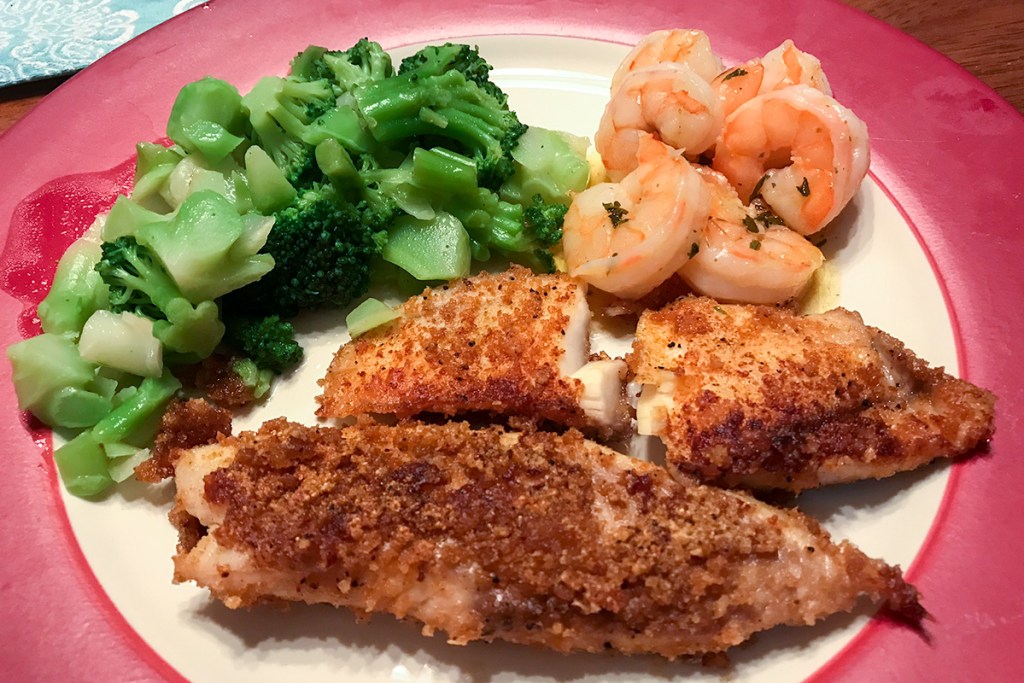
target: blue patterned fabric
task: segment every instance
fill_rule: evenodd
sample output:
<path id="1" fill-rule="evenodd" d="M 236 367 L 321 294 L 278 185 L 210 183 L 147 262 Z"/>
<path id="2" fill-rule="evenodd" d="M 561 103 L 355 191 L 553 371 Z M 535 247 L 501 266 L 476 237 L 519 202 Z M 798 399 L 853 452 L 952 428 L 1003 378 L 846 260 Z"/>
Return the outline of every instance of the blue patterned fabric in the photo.
<path id="1" fill-rule="evenodd" d="M 133 37 L 171 17 L 200 4 L 201 0 L 6 0 L 0 3 L 0 86 L 47 77 L 68 74 L 84 67 Z"/>

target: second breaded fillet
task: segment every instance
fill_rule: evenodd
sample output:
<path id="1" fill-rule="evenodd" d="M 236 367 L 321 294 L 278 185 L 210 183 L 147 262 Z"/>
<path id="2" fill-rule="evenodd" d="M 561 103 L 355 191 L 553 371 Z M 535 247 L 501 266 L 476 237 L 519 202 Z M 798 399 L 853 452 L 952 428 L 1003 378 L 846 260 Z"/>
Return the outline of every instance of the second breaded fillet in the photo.
<path id="1" fill-rule="evenodd" d="M 451 643 L 499 639 L 569 651 L 655 653 L 669 657 L 721 651 L 777 624 L 809 624 L 834 612 L 850 609 L 865 594 L 914 620 L 922 615 L 915 590 L 904 582 L 898 569 L 869 558 L 847 542 L 835 543 L 810 519 L 795 511 L 775 509 L 743 494 L 673 480 L 663 469 L 616 453 L 582 438 L 579 433 L 511 432 L 495 427 L 473 431 L 465 423 L 364 425 L 342 428 L 309 428 L 276 419 L 259 430 L 182 452 L 176 463 L 177 503 L 172 516 L 182 533 L 175 564 L 175 581 L 195 581 L 232 608 L 279 600 L 342 605 L 364 615 L 379 611 L 422 623 L 424 632 L 445 631 Z"/>
<path id="2" fill-rule="evenodd" d="M 626 371 L 623 361 L 599 360 L 588 363 L 590 314 L 584 285 L 563 274 L 537 275 L 519 266 L 498 274 L 484 273 L 429 290 L 403 304 L 401 320 L 368 333 L 339 348 L 322 383 L 319 417 L 346 417 L 367 414 L 385 414 L 408 417 L 423 413 L 457 414 L 475 412 L 540 419 L 571 427 L 616 431 L 629 424 L 620 376 Z"/>
<path id="3" fill-rule="evenodd" d="M 629 363 L 636 380 L 643 385 L 637 409 L 639 432 L 659 436 L 666 445 L 668 462 L 675 471 L 721 485 L 797 491 L 826 484 L 881 477 L 918 467 L 938 457 L 952 457 L 967 453 L 989 438 L 993 432 L 994 395 L 928 365 L 888 334 L 865 325 L 858 314 L 839 308 L 821 315 L 799 316 L 787 310 L 768 307 L 718 304 L 708 298 L 690 297 L 641 317 Z"/>

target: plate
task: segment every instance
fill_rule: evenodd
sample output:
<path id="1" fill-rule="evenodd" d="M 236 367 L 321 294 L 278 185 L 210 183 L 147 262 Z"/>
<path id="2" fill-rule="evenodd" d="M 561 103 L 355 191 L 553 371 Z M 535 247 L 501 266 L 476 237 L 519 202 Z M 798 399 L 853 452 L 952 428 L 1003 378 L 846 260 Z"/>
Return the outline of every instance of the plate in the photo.
<path id="1" fill-rule="evenodd" d="M 432 5 L 430 20 L 410 29 L 404 24 L 423 9 L 405 0 L 375 7 L 313 1 L 298 18 L 275 2 L 219 2 L 199 8 L 132 41 L 61 87 L 0 140 L 0 224 L 18 218 L 5 243 L 44 245 L 32 261 L 1 272 L 7 294 L 0 295 L 4 345 L 19 339 L 22 302 L 8 292 L 32 289 L 83 213 L 101 208 L 126 175 L 114 169 L 137 140 L 158 138 L 178 87 L 210 73 L 246 88 L 264 73 L 283 69 L 290 57 L 310 41 L 340 47 L 368 34 L 388 47 L 474 36 L 514 84 L 512 97 L 539 89 L 546 105 L 536 115 L 569 117 L 569 129 L 587 125 L 587 109 L 557 104 L 603 82 L 610 72 L 606 62 L 648 31 L 667 26 L 694 26 L 707 30 L 717 50 L 731 63 L 765 52 L 787 36 L 822 59 L 840 99 L 867 120 L 871 131 L 874 181 L 858 200 L 862 216 L 886 215 L 870 223 L 910 251 L 868 268 L 842 289 L 881 302 L 879 324 L 1001 397 L 991 452 L 966 462 L 897 480 L 864 501 L 850 488 L 836 519 L 852 517 L 938 485 L 915 510 L 926 510 L 923 528 L 910 532 L 903 517 L 883 517 L 861 544 L 884 542 L 894 550 L 866 549 L 907 565 L 932 614 L 926 637 L 885 621 L 831 620 L 811 635 L 795 628 L 770 637 L 770 654 L 740 652 L 741 667 L 764 656 L 797 662 L 784 677 L 816 676 L 827 680 L 902 679 L 939 674 L 948 679 L 1007 678 L 1024 663 L 1012 646 L 1024 631 L 1024 609 L 1012 549 L 1024 527 L 1015 511 L 1016 481 L 1024 467 L 1014 456 L 1024 444 L 1016 426 L 1024 373 L 1013 360 L 1024 319 L 1016 297 L 1024 288 L 1015 257 L 1016 206 L 1024 182 L 1018 167 L 1024 151 L 1024 120 L 1007 104 L 956 66 L 894 30 L 837 3 L 810 1 L 756 5 L 725 0 L 710 7 L 645 8 L 612 0 L 584 5 L 555 0 L 483 7 L 457 0 Z M 251 677 L 283 651 L 286 666 L 311 661 L 318 674 L 352 679 L 595 678 L 702 676 L 701 671 L 648 658 L 560 657 L 506 645 L 451 648 L 383 618 L 357 629 L 347 615 L 316 607 L 279 615 L 234 613 L 206 604 L 199 591 L 167 585 L 174 534 L 83 523 L 110 501 L 80 513 L 81 504 L 62 497 L 40 433 L 27 428 L 17 412 L 5 363 L 0 371 L 0 404 L 8 416 L 0 435 L 8 455 L 8 477 L 0 503 L 3 658 L 13 679 L 48 679 L 73 673 L 89 679 L 161 680 L 204 676 L 206 662 L 182 647 L 186 630 L 198 628 L 231 635 L 229 670 Z M 23 201 L 44 187 L 58 196 L 75 194 L 86 208 L 68 214 L 60 202 L 30 204 L 37 213 L 25 215 Z M 151 511 L 158 492 L 121 495 L 117 503 Z M 131 569 L 139 558 L 162 557 L 166 564 L 150 576 Z M 184 597 L 186 618 L 166 610 L 161 596 L 168 591 Z M 807 665 L 807 654 L 821 655 L 820 641 L 838 639 L 820 662 Z M 53 226 L 40 234 L 25 231 L 43 220 Z M 846 245 L 853 264 L 865 253 Z M 331 669 L 340 651 L 346 670 Z M 829 30 L 843 24 L 842 38 Z"/>

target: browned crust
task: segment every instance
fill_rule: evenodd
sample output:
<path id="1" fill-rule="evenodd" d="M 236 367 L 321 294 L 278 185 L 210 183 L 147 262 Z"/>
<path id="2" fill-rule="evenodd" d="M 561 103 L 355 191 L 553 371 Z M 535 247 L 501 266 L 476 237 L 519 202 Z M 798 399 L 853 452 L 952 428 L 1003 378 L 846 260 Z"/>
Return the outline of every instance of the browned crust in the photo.
<path id="1" fill-rule="evenodd" d="M 566 310 L 575 306 L 581 286 L 565 275 L 538 275 L 516 265 L 501 274 L 485 273 L 427 291 L 404 304 L 402 320 L 368 333 L 340 348 L 321 383 L 319 417 L 343 417 L 366 414 L 386 414 L 408 417 L 423 413 L 453 415 L 476 411 L 502 415 L 531 417 L 581 429 L 592 425 L 579 406 L 582 383 L 560 374 L 563 339 L 569 320 Z"/>
<path id="2" fill-rule="evenodd" d="M 747 497 L 699 485 L 683 486 L 658 467 L 620 457 L 583 439 L 578 433 L 527 432 L 511 447 L 510 434 L 498 428 L 471 430 L 465 423 L 378 425 L 344 428 L 308 428 L 277 420 L 220 444 L 235 453 L 233 463 L 205 477 L 206 501 L 226 511 L 222 524 L 211 531 L 219 545 L 249 553 L 265 587 L 276 580 L 298 600 L 304 590 L 340 586 L 327 600 L 363 611 L 385 611 L 426 621 L 427 627 L 445 629 L 455 642 L 499 638 L 563 650 L 654 652 L 670 657 L 723 650 L 746 639 L 751 633 L 781 623 L 810 623 L 832 612 L 851 608 L 860 593 L 887 600 L 897 607 L 917 606 L 916 593 L 901 580 L 898 570 L 868 558 L 848 543 L 836 544 L 810 519 L 794 511 L 773 510 Z M 397 605 L 422 582 L 454 575 L 471 582 L 472 601 L 430 616 Z M 269 597 L 254 586 L 219 591 L 216 577 L 208 583 L 215 596 L 233 605 L 257 603 Z M 831 573 L 827 584 L 816 581 L 825 566 Z"/>
<path id="3" fill-rule="evenodd" d="M 826 315 L 801 317 L 786 310 L 768 307 L 720 305 L 706 298 L 686 298 L 662 310 L 644 314 L 629 365 L 636 374 L 651 378 L 667 372 L 678 379 L 673 405 L 662 433 L 673 467 L 704 480 L 730 486 L 799 490 L 827 483 L 882 477 L 917 467 L 940 457 L 954 457 L 970 452 L 993 435 L 994 395 L 926 364 L 893 337 L 877 329 L 864 326 L 858 315 L 839 309 Z M 895 384 L 886 380 L 882 365 L 887 363 L 898 376 Z M 687 349 L 685 353 L 669 352 L 668 346 Z"/>
<path id="4" fill-rule="evenodd" d="M 201 399 L 173 400 L 162 417 L 149 459 L 138 465 L 135 470 L 135 477 L 143 482 L 156 483 L 174 475 L 174 464 L 181 450 L 216 442 L 220 436 L 231 435 L 232 419 L 231 413 L 215 406 Z"/>

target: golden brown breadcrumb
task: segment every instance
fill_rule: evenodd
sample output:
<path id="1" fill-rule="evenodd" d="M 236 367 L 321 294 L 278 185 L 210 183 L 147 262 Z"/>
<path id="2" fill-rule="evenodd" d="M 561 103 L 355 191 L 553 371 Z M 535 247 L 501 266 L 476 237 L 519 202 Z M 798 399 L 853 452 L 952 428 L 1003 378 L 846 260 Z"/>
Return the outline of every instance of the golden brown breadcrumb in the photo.
<path id="1" fill-rule="evenodd" d="M 195 522 L 189 525 L 175 561 L 175 581 L 196 581 L 232 608 L 273 600 L 324 602 L 348 607 L 360 614 L 384 612 L 423 623 L 425 632 L 444 629 L 452 643 L 500 639 L 570 651 L 650 652 L 672 657 L 725 650 L 776 624 L 808 624 L 836 611 L 848 610 L 865 594 L 914 619 L 921 617 L 916 591 L 904 582 L 898 569 L 869 558 L 847 542 L 834 543 L 816 523 L 796 511 L 776 509 L 742 494 L 673 480 L 662 468 L 617 454 L 585 439 L 578 433 L 509 432 L 497 427 L 474 430 L 464 423 L 369 425 L 340 428 L 310 428 L 275 419 L 256 431 L 185 452 L 177 463 L 178 509 L 193 514 L 209 532 L 195 543 Z"/>
<path id="2" fill-rule="evenodd" d="M 216 442 L 220 436 L 230 435 L 232 428 L 232 416 L 228 411 L 200 399 L 172 401 L 162 417 L 152 449 L 150 458 L 138 465 L 134 472 L 137 479 L 144 482 L 155 483 L 172 476 L 174 472 L 174 464 L 181 450 Z"/>
<path id="3" fill-rule="evenodd" d="M 718 304 L 709 298 L 689 297 L 641 316 L 629 365 L 644 390 L 637 412 L 642 431 L 659 435 L 667 446 L 668 460 L 676 471 L 722 485 L 800 490 L 830 483 L 883 477 L 919 466 L 939 457 L 953 457 L 970 452 L 993 434 L 994 397 L 991 393 L 927 365 L 890 335 L 865 325 L 858 314 L 841 309 L 814 316 L 800 316 L 781 308 Z"/>

